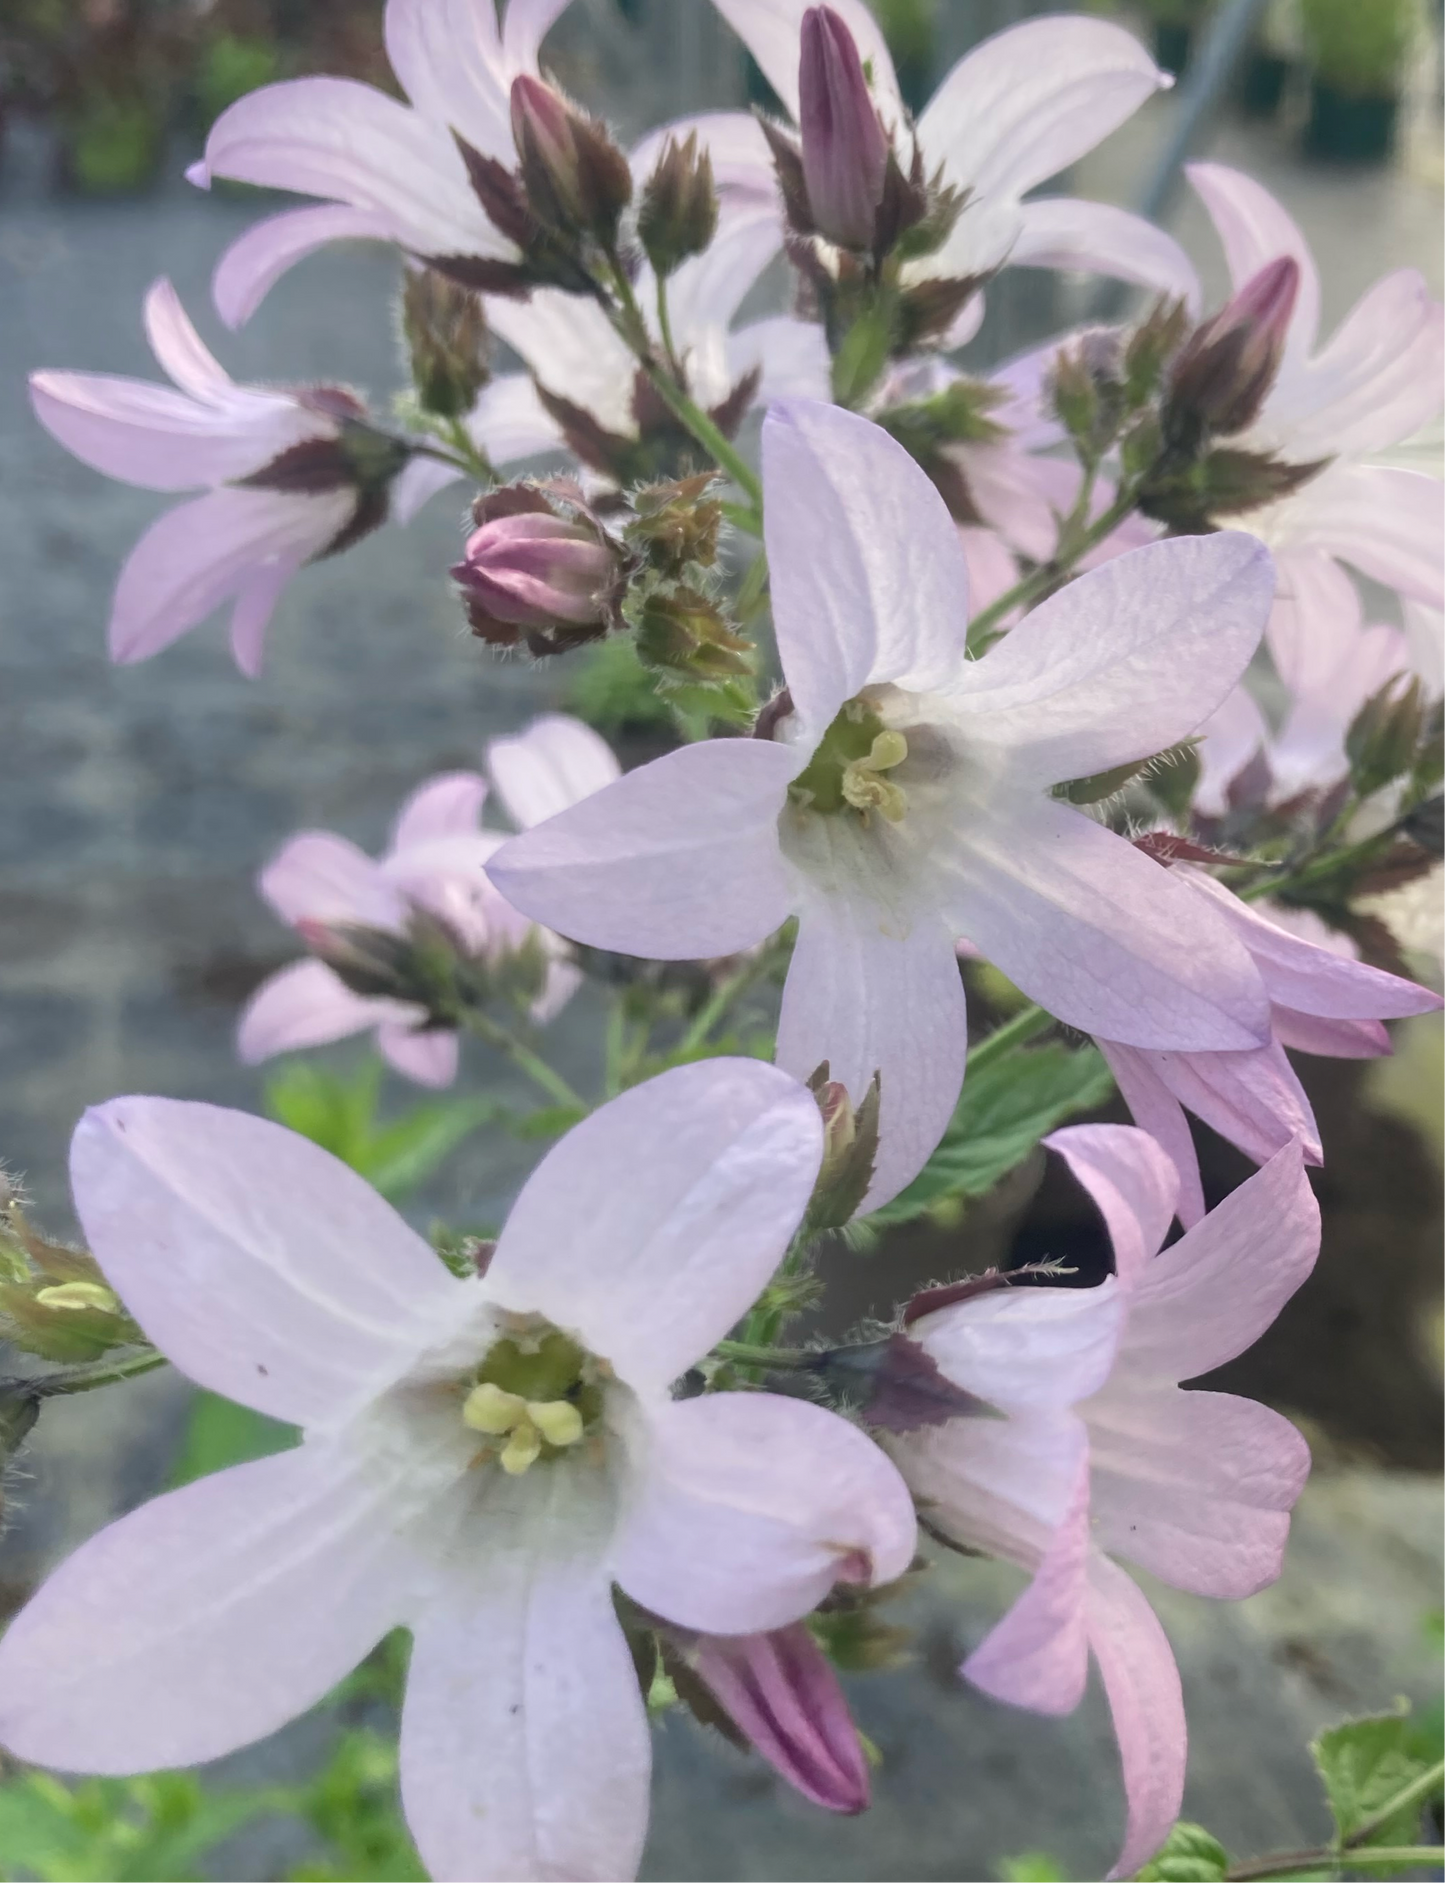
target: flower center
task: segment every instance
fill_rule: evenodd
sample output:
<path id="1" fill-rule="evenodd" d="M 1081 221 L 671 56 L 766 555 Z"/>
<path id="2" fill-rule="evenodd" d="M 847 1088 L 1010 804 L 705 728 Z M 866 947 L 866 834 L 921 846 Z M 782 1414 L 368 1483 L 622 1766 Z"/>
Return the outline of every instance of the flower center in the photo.
<path id="1" fill-rule="evenodd" d="M 461 1407 L 462 1424 L 485 1439 L 485 1452 L 495 1455 L 503 1470 L 514 1477 L 523 1475 L 538 1461 L 548 1462 L 578 1443 L 598 1423 L 602 1410 L 602 1367 L 571 1338 L 539 1319 L 534 1326 L 502 1338 L 489 1350 Z"/>
<path id="2" fill-rule="evenodd" d="M 875 810 L 891 823 L 901 823 L 908 809 L 907 792 L 886 775 L 908 758 L 908 744 L 901 733 L 886 726 L 865 699 L 847 701 L 825 733 L 809 763 L 788 790 L 793 805 L 825 815 L 855 814 L 866 827 Z"/>

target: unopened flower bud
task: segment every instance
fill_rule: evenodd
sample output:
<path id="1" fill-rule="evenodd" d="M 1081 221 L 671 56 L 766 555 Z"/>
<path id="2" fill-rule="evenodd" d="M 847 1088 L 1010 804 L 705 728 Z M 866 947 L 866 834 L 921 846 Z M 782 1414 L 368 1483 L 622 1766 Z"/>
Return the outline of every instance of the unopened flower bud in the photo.
<path id="1" fill-rule="evenodd" d="M 663 576 L 681 577 L 690 564 L 710 569 L 717 561 L 723 511 L 721 501 L 707 494 L 717 481 L 714 473 L 705 473 L 677 481 L 649 486 L 637 492 L 632 500 L 636 518 L 625 529 L 626 540 L 640 551 L 652 568 Z"/>
<path id="2" fill-rule="evenodd" d="M 1361 706 L 1347 730 L 1345 745 L 1355 789 L 1365 797 L 1411 771 L 1424 724 L 1425 704 L 1421 682 L 1416 676 L 1401 687 L 1402 676 L 1395 676 Z"/>
<path id="3" fill-rule="evenodd" d="M 519 626 L 540 627 L 559 622 L 581 625 L 600 619 L 597 596 L 615 573 L 612 559 L 590 530 L 559 517 L 532 514 L 503 518 L 482 526 L 467 542 L 465 559 L 454 571 L 457 580 L 497 618 Z"/>
<path id="4" fill-rule="evenodd" d="M 511 85 L 511 120 L 524 185 L 532 211 L 549 227 L 592 237 L 610 248 L 615 242 L 620 217 L 632 197 L 632 176 L 626 159 L 600 124 L 575 109 L 543 81 L 522 74 Z"/>
<path id="5" fill-rule="evenodd" d="M 825 1809 L 851 1815 L 866 1809 L 871 1795 L 867 1760 L 834 1668 L 802 1622 L 763 1635 L 701 1638 L 690 1658 L 695 1671 L 737 1727 L 782 1777 L 806 1798 Z"/>
<path id="6" fill-rule="evenodd" d="M 668 591 L 657 589 L 645 594 L 633 609 L 637 630 L 637 652 L 644 665 L 681 678 L 713 684 L 752 673 L 754 651 L 750 642 L 733 631 L 717 604 L 695 588 L 681 586 Z"/>
<path id="7" fill-rule="evenodd" d="M 812 217 L 819 232 L 841 247 L 865 251 L 873 247 L 884 190 L 890 146 L 871 96 L 855 40 L 843 20 L 829 6 L 809 7 L 802 20 L 800 75 L 800 121 L 802 165 Z"/>
<path id="8" fill-rule="evenodd" d="M 309 917 L 296 923 L 297 932 L 312 954 L 328 966 L 350 991 L 364 998 L 407 999 L 410 980 L 408 969 L 409 944 L 405 935 L 352 923 L 329 923 Z"/>
<path id="9" fill-rule="evenodd" d="M 807 1220 L 811 1230 L 842 1228 L 861 1205 L 872 1179 L 879 1141 L 880 1080 L 876 1073 L 861 1103 L 855 1107 L 844 1084 L 829 1078 L 829 1065 L 824 1061 L 808 1082 L 821 1111 L 824 1127 L 824 1153 Z"/>
<path id="10" fill-rule="evenodd" d="M 638 219 L 638 237 L 658 277 L 669 276 L 684 261 L 707 250 L 717 229 L 719 207 L 710 153 L 699 149 L 697 132 L 693 130 L 683 142 L 671 137 L 645 189 Z"/>
<path id="11" fill-rule="evenodd" d="M 1284 256 L 1264 266 L 1231 300 L 1223 310 L 1199 328 L 1182 350 L 1172 372 L 1168 404 L 1175 428 L 1192 424 L 1225 436 L 1244 430 L 1254 422 L 1277 376 L 1299 289 L 1300 269 L 1294 257 Z"/>
<path id="12" fill-rule="evenodd" d="M 418 401 L 424 411 L 449 419 L 459 419 L 469 412 L 489 377 L 487 324 L 481 297 L 428 267 L 409 272 L 403 294 L 402 319 Z"/>

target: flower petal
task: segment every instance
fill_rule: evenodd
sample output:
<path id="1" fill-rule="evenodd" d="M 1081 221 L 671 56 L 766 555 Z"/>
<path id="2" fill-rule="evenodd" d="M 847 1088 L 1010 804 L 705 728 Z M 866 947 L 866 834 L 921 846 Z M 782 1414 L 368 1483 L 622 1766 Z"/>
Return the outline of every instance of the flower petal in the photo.
<path id="1" fill-rule="evenodd" d="M 1335 463 L 1281 506 L 1270 524 L 1286 547 L 1315 550 L 1345 561 L 1365 575 L 1435 608 L 1445 607 L 1445 587 L 1440 550 L 1441 480 L 1426 473 L 1391 466 Z"/>
<path id="2" fill-rule="evenodd" d="M 487 868 L 491 880 L 513 906 L 564 936 L 599 947 L 660 959 L 708 958 L 737 952 L 763 940 L 790 915 L 796 901 L 792 878 L 778 847 L 777 821 L 799 758 L 789 747 L 764 741 L 733 739 L 697 743 L 668 754 L 506 843 Z"/>
<path id="3" fill-rule="evenodd" d="M 1268 724 L 1255 700 L 1243 685 L 1238 685 L 1202 726 L 1199 747 L 1200 773 L 1193 799 L 1195 810 L 1206 817 L 1222 817 L 1228 809 L 1228 788 L 1251 760 L 1266 748 L 1270 735 Z"/>
<path id="4" fill-rule="evenodd" d="M 527 373 L 500 374 L 487 385 L 465 423 L 472 438 L 497 466 L 508 464 L 560 451 L 564 446 L 559 426 L 540 403 L 535 382 Z"/>
<path id="5" fill-rule="evenodd" d="M 1393 1050 L 1389 1033 L 1380 1021 L 1326 1018 L 1313 1014 L 1302 1014 L 1276 1004 L 1273 1009 L 1276 1036 L 1280 1046 L 1314 1055 L 1352 1059 L 1364 1059 L 1385 1056 Z"/>
<path id="6" fill-rule="evenodd" d="M 1010 775 L 1042 787 L 1089 776 L 1165 749 L 1195 730 L 1231 691 L 1257 648 L 1274 597 L 1274 572 L 1269 555 L 1255 539 L 1239 532 L 1173 539 L 1133 550 L 1082 576 L 1030 614 L 983 658 L 961 667 L 946 692 L 968 718 L 968 734 L 1007 750 Z"/>
<path id="7" fill-rule="evenodd" d="M 1204 1216 L 1205 1208 L 1199 1165 L 1189 1124 L 1181 1106 L 1158 1068 L 1161 1055 L 1096 1039 L 1134 1121 L 1158 1143 L 1173 1164 L 1179 1186 L 1176 1213 L 1183 1227 L 1191 1227 Z"/>
<path id="8" fill-rule="evenodd" d="M 637 363 L 596 303 L 556 289 L 538 289 L 524 301 L 497 296 L 485 298 L 490 327 L 520 356 L 541 386 L 584 407 L 607 428 L 628 435 L 635 434 L 636 420 L 632 405 Z M 552 439 L 536 444 L 535 450 L 560 449 L 560 436 L 554 421 Z M 509 407 L 506 414 L 510 423 L 518 415 Z M 478 410 L 486 410 L 485 392 Z"/>
<path id="9" fill-rule="evenodd" d="M 1178 1175 L 1164 1150 L 1145 1131 L 1116 1125 L 1085 1125 L 1058 1130 L 1042 1141 L 1065 1159 L 1073 1176 L 1083 1186 L 1104 1218 L 1114 1255 L 1115 1271 L 1127 1289 L 1162 1245 L 1175 1215 L 1179 1188 Z"/>
<path id="10" fill-rule="evenodd" d="M 487 780 L 476 772 L 458 771 L 437 776 L 418 788 L 405 802 L 394 820 L 389 849 L 393 856 L 412 847 L 455 836 L 472 837 L 477 835 L 479 820 L 488 791 Z M 376 869 L 369 858 L 364 859 L 369 869 Z"/>
<path id="11" fill-rule="evenodd" d="M 316 250 L 342 240 L 394 240 L 391 216 L 342 203 L 326 204 L 281 212 L 253 225 L 223 252 L 212 277 L 212 299 L 221 318 L 233 330 L 247 323 L 280 277 Z"/>
<path id="12" fill-rule="evenodd" d="M 683 1626 L 717 1634 L 755 1633 L 783 1626 L 809 1612 L 839 1581 L 877 1587 L 899 1577 L 912 1560 L 917 1535 L 912 1500 L 893 1463 L 861 1430 L 839 1416 L 811 1403 L 760 1392 L 735 1392 L 665 1403 L 656 1407 L 612 1564 L 617 1582 L 641 1605 Z"/>
<path id="13" fill-rule="evenodd" d="M 458 1071 L 460 1046 L 458 1033 L 411 1023 L 391 1022 L 381 1024 L 378 1033 L 378 1046 L 384 1058 L 404 1076 L 428 1088 L 443 1089 L 454 1083 Z"/>
<path id="14" fill-rule="evenodd" d="M 488 771 L 509 816 L 520 829 L 530 829 L 591 796 L 619 778 L 622 772 L 611 747 L 589 726 L 567 714 L 543 714 L 517 735 L 490 740 L 485 756 Z"/>
<path id="15" fill-rule="evenodd" d="M 1080 1473 L 1087 1463 L 1087 1434 L 1083 1421 L 1071 1412 L 1044 1411 L 995 1420 L 964 1417 L 887 1442 L 919 1504 L 927 1508 L 930 1522 L 954 1541 L 1035 1572 L 1045 1557 L 1077 1491 Z"/>
<path id="16" fill-rule="evenodd" d="M 1348 573 L 1325 552 L 1307 549 L 1283 549 L 1276 555 L 1277 599 L 1266 630 L 1269 650 L 1280 678 L 1294 696 L 1311 696 L 1328 689 L 1335 670 L 1357 641 L 1363 624 L 1360 597 Z"/>
<path id="17" fill-rule="evenodd" d="M 808 734 L 819 738 L 844 702 L 869 682 L 892 682 L 916 692 L 937 687 L 962 660 L 967 618 L 967 569 L 955 526 L 932 482 L 900 445 L 870 421 L 832 406 L 790 399 L 773 405 L 764 424 L 762 454 L 766 503 L 765 535 L 771 573 L 776 635 L 784 674 Z"/>
<path id="18" fill-rule="evenodd" d="M 421 118 L 458 132 L 479 152 L 511 162 L 515 155 L 510 125 L 509 96 L 513 73 L 498 31 L 495 5 L 485 0 L 389 0 L 385 14 L 385 37 L 389 61 Z"/>
<path id="19" fill-rule="evenodd" d="M 1154 1261 L 1134 1289 L 1118 1370 L 1120 1379 L 1182 1381 L 1201 1377 L 1244 1351 L 1269 1327 L 1312 1270 L 1319 1251 L 1320 1217 L 1297 1145 L 1279 1153 Z"/>
<path id="20" fill-rule="evenodd" d="M 755 116 L 748 112 L 714 112 L 697 114 L 663 124 L 646 133 L 630 153 L 633 175 L 641 183 L 651 176 L 670 141 L 683 142 L 694 132 L 711 159 L 722 216 L 766 206 L 777 212 L 778 196 L 776 173 L 767 141 Z M 800 63 L 800 48 L 795 40 L 794 65 Z"/>
<path id="21" fill-rule="evenodd" d="M 1110 1375 L 1124 1322 L 1125 1299 L 1113 1277 L 1091 1288 L 1020 1287 L 992 1292 L 921 1317 L 909 1331 L 952 1383 L 1014 1415 L 1062 1411 L 1098 1392 Z"/>
<path id="22" fill-rule="evenodd" d="M 799 108 L 800 35 L 803 15 L 813 0 L 713 0 L 717 8 L 745 44 L 789 113 L 796 119 Z M 886 120 L 898 121 L 901 113 L 893 64 L 883 31 L 871 9 L 861 0 L 830 0 L 830 4 L 853 36 L 863 64 L 870 68 L 873 94 Z"/>
<path id="23" fill-rule="evenodd" d="M 487 1274 L 488 1291 L 506 1308 L 542 1313 L 578 1336 L 636 1390 L 661 1390 L 699 1359 L 751 1305 L 780 1262 L 811 1195 L 822 1153 L 822 1122 L 811 1093 L 778 1070 L 751 1060 L 714 1059 L 671 1070 L 609 1102 L 573 1129 L 539 1164 L 513 1207 Z"/>
<path id="24" fill-rule="evenodd" d="M 803 915 L 785 989 L 777 1037 L 776 1062 L 800 1079 L 808 1079 L 823 1061 L 829 1061 L 830 1077 L 846 1086 L 855 1104 L 862 1102 L 875 1073 L 881 1074 L 880 1145 L 863 1211 L 881 1207 L 918 1174 L 941 1139 L 957 1103 L 967 1060 L 966 1002 L 951 935 L 935 917 L 924 911 L 905 936 L 893 932 L 882 911 L 859 900 L 814 895 Z"/>
<path id="25" fill-rule="evenodd" d="M 115 1099 L 84 1114 L 72 1142 L 71 1171 L 77 1214 L 106 1277 L 152 1342 L 195 1382 L 280 1420 L 308 1426 L 341 1421 L 396 1378 L 473 1301 L 473 1290 L 453 1278 L 430 1249 L 362 1178 L 313 1143 L 266 1120 L 202 1104 L 138 1097 Z"/>
<path id="26" fill-rule="evenodd" d="M 821 326 L 788 316 L 775 316 L 749 323 L 727 337 L 727 361 L 730 377 L 736 382 L 755 369 L 760 373 L 756 402 L 764 407 L 779 399 L 794 397 L 825 401 L 830 394 L 830 360 Z"/>
<path id="27" fill-rule="evenodd" d="M 256 1064 L 279 1053 L 325 1044 L 376 1025 L 387 1004 L 363 998 L 347 989 L 328 966 L 317 960 L 300 960 L 270 976 L 250 998 L 238 1021 L 237 1052 L 244 1064 Z"/>
<path id="28" fill-rule="evenodd" d="M 542 42 L 551 26 L 569 4 L 571 0 L 508 0 L 503 26 L 503 40 L 506 56 L 516 66 L 527 71 L 535 71 Z"/>
<path id="29" fill-rule="evenodd" d="M 433 497 L 460 480 L 463 474 L 449 465 L 424 456 L 415 456 L 406 464 L 393 481 L 390 492 L 390 517 L 399 525 L 408 525 Z"/>
<path id="30" fill-rule="evenodd" d="M 350 841 L 327 831 L 303 831 L 288 841 L 257 878 L 259 891 L 282 920 L 292 925 L 303 919 L 393 924 L 400 921 L 402 909 L 374 860 Z"/>
<path id="31" fill-rule="evenodd" d="M 145 298 L 143 316 L 147 339 L 159 364 L 177 386 L 199 401 L 223 401 L 236 390 L 234 383 L 201 340 L 169 278 L 161 277 L 153 283 Z"/>
<path id="32" fill-rule="evenodd" d="M 411 1563 L 399 1532 L 395 1503 L 406 1496 L 402 1464 L 341 1455 L 334 1443 L 308 1443 L 288 1452 L 220 1472 L 158 1498 L 106 1528 L 61 1565 L 8 1628 L 0 1645 L 0 1738 L 12 1755 L 60 1769 L 120 1774 L 196 1764 L 266 1736 L 318 1702 L 402 1618 Z"/>
<path id="33" fill-rule="evenodd" d="M 1196 271 L 1177 241 L 1141 217 L 1113 206 L 1070 197 L 1036 199 L 1021 206 L 1019 234 L 1009 255 L 1009 264 L 1101 274 L 1144 286 L 1154 292 L 1182 299 L 1193 314 L 1198 312 L 1199 293 Z"/>
<path id="34" fill-rule="evenodd" d="M 1287 342 L 1287 356 L 1294 365 L 1302 364 L 1313 348 L 1318 331 L 1320 311 L 1320 287 L 1317 269 L 1303 234 L 1277 200 L 1256 180 L 1236 170 L 1216 163 L 1194 163 L 1186 167 L 1186 174 L 1202 200 L 1223 245 L 1233 287 L 1237 292 L 1268 263 L 1288 255 L 1300 265 L 1299 287 Z"/>

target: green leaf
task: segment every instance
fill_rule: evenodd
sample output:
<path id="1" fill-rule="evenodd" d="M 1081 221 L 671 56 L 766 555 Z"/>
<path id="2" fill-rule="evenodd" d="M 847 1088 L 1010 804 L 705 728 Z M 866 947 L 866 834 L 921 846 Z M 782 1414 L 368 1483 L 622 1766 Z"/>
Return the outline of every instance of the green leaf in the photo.
<path id="1" fill-rule="evenodd" d="M 1053 1042 L 1026 1050 L 1017 1050 L 969 1074 L 949 1128 L 922 1173 L 895 1199 L 866 1220 L 874 1226 L 910 1221 L 945 1199 L 981 1196 L 1027 1157 L 1041 1137 L 1069 1117 L 1104 1104 L 1113 1089 L 1112 1076 L 1097 1049 L 1074 1050 Z"/>
<path id="2" fill-rule="evenodd" d="M 269 1116 L 322 1146 L 363 1176 L 389 1200 L 396 1201 L 425 1181 L 466 1138 L 486 1124 L 508 1120 L 509 1109 L 490 1099 L 464 1098 L 422 1103 L 396 1121 L 382 1122 L 377 1117 L 381 1070 L 378 1061 L 370 1060 L 357 1072 L 342 1074 L 304 1063 L 288 1066 L 267 1082 L 264 1105 Z"/>
<path id="3" fill-rule="evenodd" d="M 832 388 L 836 402 L 846 407 L 854 407 L 861 403 L 877 383 L 886 367 L 893 335 L 893 309 L 881 299 L 860 315 L 845 334 L 834 359 L 832 369 Z"/>
<path id="4" fill-rule="evenodd" d="M 208 1391 L 199 1391 L 194 1401 L 181 1449 L 169 1478 L 172 1489 L 236 1464 L 253 1461 L 291 1447 L 298 1441 L 295 1429 Z"/>
<path id="5" fill-rule="evenodd" d="M 1047 1852 L 1032 1851 L 1004 1860 L 1000 1866 L 1000 1873 L 1005 1883 L 1067 1883 L 1067 1873 L 1058 1860 Z"/>
<path id="6" fill-rule="evenodd" d="M 374 1133 L 363 1147 L 357 1168 L 388 1199 L 395 1200 L 422 1184 L 464 1140 L 488 1123 L 498 1122 L 507 1112 L 493 1100 L 459 1099 L 419 1106 L 402 1119 Z"/>
<path id="7" fill-rule="evenodd" d="M 1227 1876 L 1231 1860 L 1222 1845 L 1203 1826 L 1179 1820 L 1175 1825 L 1166 1843 L 1136 1875 L 1140 1883 L 1216 1883 Z"/>
<path id="8" fill-rule="evenodd" d="M 1324 1785 L 1341 1840 L 1349 1840 L 1428 1768 L 1408 1752 L 1409 1712 L 1403 1704 L 1397 1712 L 1351 1720 L 1323 1732 L 1312 1742 L 1310 1750 Z M 1415 1842 L 1422 1806 L 1418 1800 L 1383 1820 L 1365 1841 L 1365 1845 L 1406 1846 Z"/>
<path id="9" fill-rule="evenodd" d="M 267 1116 L 317 1143 L 353 1167 L 374 1129 L 382 1067 L 377 1059 L 369 1059 L 356 1071 L 345 1075 L 301 1061 L 286 1065 L 266 1080 L 264 1106 Z"/>

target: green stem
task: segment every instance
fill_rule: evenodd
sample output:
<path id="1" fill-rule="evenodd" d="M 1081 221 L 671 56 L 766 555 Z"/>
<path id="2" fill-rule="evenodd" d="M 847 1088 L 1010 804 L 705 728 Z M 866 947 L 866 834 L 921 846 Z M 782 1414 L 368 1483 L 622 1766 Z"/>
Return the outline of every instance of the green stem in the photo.
<path id="1" fill-rule="evenodd" d="M 1403 1811 L 1417 1804 L 1422 1806 L 1445 1782 L 1445 1760 L 1441 1760 L 1406 1785 L 1387 1804 L 1356 1828 L 1345 1841 L 1345 1849 L 1353 1849 L 1356 1845 L 1364 1844 L 1386 1824 Z"/>
<path id="2" fill-rule="evenodd" d="M 734 607 L 738 619 L 746 625 L 761 606 L 769 578 L 769 571 L 766 550 L 760 550 L 749 567 L 739 588 Z"/>
<path id="3" fill-rule="evenodd" d="M 1134 490 L 1121 490 L 1113 502 L 1092 525 L 1083 522 L 1092 492 L 1092 477 L 1086 474 L 1079 501 L 1068 519 L 1061 525 L 1057 554 L 1028 575 L 973 619 L 968 628 L 968 648 L 974 652 L 982 652 L 997 625 L 1018 607 L 1026 608 L 1045 598 L 1068 580 L 1080 559 L 1109 536 L 1134 509 Z"/>
<path id="4" fill-rule="evenodd" d="M 169 1364 L 165 1356 L 153 1351 L 147 1351 L 123 1360 L 98 1362 L 92 1365 L 54 1374 L 23 1383 L 29 1390 L 42 1397 L 65 1396 L 85 1392 L 147 1374 Z"/>
<path id="5" fill-rule="evenodd" d="M 770 950 L 764 948 L 757 951 L 740 971 L 722 982 L 682 1036 L 675 1051 L 679 1056 L 695 1052 L 706 1042 L 715 1026 L 742 993 L 763 975 L 770 964 Z"/>
<path id="6" fill-rule="evenodd" d="M 640 362 L 650 382 L 673 414 L 748 497 L 755 515 L 754 528 L 759 523 L 763 497 L 762 486 L 759 477 L 706 413 L 672 381 L 671 377 L 654 361 L 645 358 Z"/>
<path id="7" fill-rule="evenodd" d="M 592 1109 L 569 1083 L 537 1054 L 484 1014 L 471 1010 L 464 1015 L 463 1024 L 477 1038 L 501 1054 L 533 1081 L 536 1086 L 558 1104 L 587 1113 Z"/>
<path id="8" fill-rule="evenodd" d="M 1331 1847 L 1278 1854 L 1234 1866 L 1225 1873 L 1225 1883 L 1260 1883 L 1264 1879 L 1286 1876 L 1315 1869 L 1359 1869 L 1425 1866 L 1439 1867 L 1442 1860 L 1441 1846 L 1419 1846 L 1397 1847 L 1377 1846 L 1366 1849 L 1355 1849 Z"/>
<path id="9" fill-rule="evenodd" d="M 682 368 L 676 350 L 671 324 L 666 277 L 659 272 L 656 281 L 656 304 L 659 332 L 663 345 L 665 356 L 673 376 L 680 382 L 682 377 Z"/>
<path id="10" fill-rule="evenodd" d="M 812 1365 L 816 1356 L 803 1349 L 782 1349 L 743 1341 L 721 1340 L 715 1344 L 713 1351 L 718 1357 L 747 1365 L 769 1370 L 802 1370 Z"/>
<path id="11" fill-rule="evenodd" d="M 970 1072 L 976 1072 L 1041 1034 L 1054 1023 L 1053 1017 L 1039 1006 L 1030 1005 L 999 1027 L 984 1040 L 970 1050 L 967 1063 Z"/>

